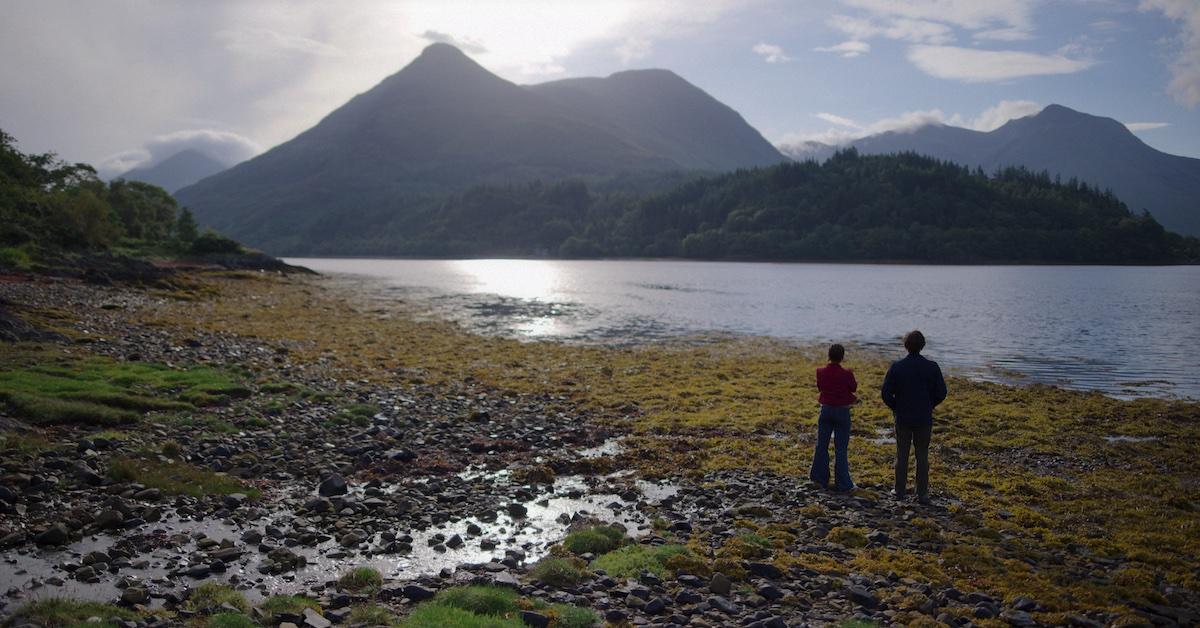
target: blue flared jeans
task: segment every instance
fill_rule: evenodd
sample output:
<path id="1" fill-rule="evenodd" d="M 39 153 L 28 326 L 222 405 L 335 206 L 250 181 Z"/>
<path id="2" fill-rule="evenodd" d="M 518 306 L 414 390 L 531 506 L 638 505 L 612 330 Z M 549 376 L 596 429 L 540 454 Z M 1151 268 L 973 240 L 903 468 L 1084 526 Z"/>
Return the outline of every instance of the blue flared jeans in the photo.
<path id="1" fill-rule="evenodd" d="M 848 459 L 848 446 L 851 429 L 851 417 L 850 408 L 846 406 L 822 406 L 819 417 L 817 440 L 810 475 L 811 480 L 821 486 L 829 487 L 829 459 L 828 448 L 831 435 L 833 436 L 835 454 L 834 473 L 834 490 L 847 491 L 855 487 L 850 474 Z"/>

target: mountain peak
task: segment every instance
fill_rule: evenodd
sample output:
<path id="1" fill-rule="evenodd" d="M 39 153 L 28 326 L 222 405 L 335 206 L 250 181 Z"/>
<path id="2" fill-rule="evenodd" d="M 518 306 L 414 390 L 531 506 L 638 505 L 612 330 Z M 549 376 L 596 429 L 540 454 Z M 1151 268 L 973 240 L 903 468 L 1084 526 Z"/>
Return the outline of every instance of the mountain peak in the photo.
<path id="1" fill-rule="evenodd" d="M 450 77 L 460 77 L 464 75 L 492 75 L 488 71 L 458 48 L 450 44 L 438 42 L 431 44 L 423 49 L 421 53 L 400 71 L 396 75 L 419 75 L 433 77 L 439 76 Z"/>
<path id="2" fill-rule="evenodd" d="M 417 59 L 468 59 L 467 55 L 458 48 L 450 44 L 442 42 L 435 42 L 424 48 Z"/>

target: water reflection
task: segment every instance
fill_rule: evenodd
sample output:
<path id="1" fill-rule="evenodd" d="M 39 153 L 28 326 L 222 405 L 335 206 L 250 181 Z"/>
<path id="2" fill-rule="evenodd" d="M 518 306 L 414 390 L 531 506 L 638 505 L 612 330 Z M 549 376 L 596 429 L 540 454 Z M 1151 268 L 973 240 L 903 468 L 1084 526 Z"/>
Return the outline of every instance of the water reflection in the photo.
<path id="1" fill-rule="evenodd" d="M 553 298 L 558 289 L 561 270 L 554 262 L 538 260 L 521 260 L 489 259 L 487 260 L 458 260 L 450 262 L 454 270 L 467 276 L 476 293 L 490 294 L 521 299 L 546 300 Z"/>

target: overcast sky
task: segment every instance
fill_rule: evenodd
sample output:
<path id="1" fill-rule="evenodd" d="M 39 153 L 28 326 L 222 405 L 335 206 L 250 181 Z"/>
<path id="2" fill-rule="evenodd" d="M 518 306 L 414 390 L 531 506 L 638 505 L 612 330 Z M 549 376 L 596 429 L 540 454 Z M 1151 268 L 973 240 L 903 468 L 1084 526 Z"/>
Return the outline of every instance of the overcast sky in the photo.
<path id="1" fill-rule="evenodd" d="M 659 1 L 604 0 L 371 2 L 108 0 L 2 0 L 0 8 L 0 128 L 16 136 L 25 152 L 55 151 L 70 160 L 92 162 L 108 175 L 167 156 L 185 147 L 198 147 L 221 159 L 238 161 L 295 136 L 345 101 L 404 66 L 432 41 L 453 42 L 484 66 L 515 83 L 532 83 L 577 76 L 602 76 L 628 68 L 669 68 L 734 108 L 775 144 L 813 140 L 836 142 L 880 131 L 936 121 L 987 130 L 1053 103 L 1121 120 L 1152 146 L 1170 153 L 1200 157 L 1200 0 L 793 0 Z"/>

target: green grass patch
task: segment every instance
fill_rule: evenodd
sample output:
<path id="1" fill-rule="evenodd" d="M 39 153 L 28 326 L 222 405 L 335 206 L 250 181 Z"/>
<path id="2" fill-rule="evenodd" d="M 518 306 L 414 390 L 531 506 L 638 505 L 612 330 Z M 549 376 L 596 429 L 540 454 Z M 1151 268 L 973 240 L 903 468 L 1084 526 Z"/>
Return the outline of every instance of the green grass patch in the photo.
<path id="1" fill-rule="evenodd" d="M 28 250 L 24 245 L 20 247 L 0 247 L 0 267 L 12 268 L 22 270 L 28 270 L 33 267 L 34 261 Z"/>
<path id="2" fill-rule="evenodd" d="M 259 610 L 266 614 L 266 623 L 272 625 L 276 623 L 275 618 L 282 614 L 302 614 L 305 608 L 310 608 L 317 612 L 321 611 L 320 605 L 314 600 L 303 596 L 275 595 L 265 600 L 258 605 Z"/>
<path id="3" fill-rule="evenodd" d="M 120 482 L 135 482 L 150 488 L 157 488 L 167 495 L 186 495 L 197 497 L 208 495 L 223 495 L 235 493 L 242 493 L 253 499 L 261 495 L 258 490 L 243 484 L 235 478 L 182 462 L 164 463 L 147 459 L 121 457 L 109 460 L 108 475 L 114 480 Z"/>
<path id="4" fill-rule="evenodd" d="M 539 612 L 545 612 L 551 619 L 551 626 L 565 628 L 590 628 L 600 623 L 600 619 L 596 612 L 591 609 L 564 604 L 551 604 L 548 608 L 548 612 L 535 606 Z"/>
<path id="5" fill-rule="evenodd" d="M 192 590 L 183 607 L 188 610 L 203 614 L 216 614 L 225 603 L 243 613 L 249 613 L 250 605 L 242 593 L 225 584 L 210 580 L 202 583 Z"/>
<path id="6" fill-rule="evenodd" d="M 0 398 L 18 417 L 35 424 L 73 423 L 108 426 L 132 423 L 149 411 L 170 412 L 193 410 L 199 405 L 235 397 L 248 390 L 236 383 L 228 373 L 212 368 L 175 369 L 164 365 L 135 362 L 117 362 L 107 358 L 70 356 L 66 354 L 42 352 L 24 355 L 16 351 L 13 360 L 15 368 L 0 371 Z"/>
<path id="7" fill-rule="evenodd" d="M 40 435 L 14 432 L 4 432 L 0 434 L 0 451 L 9 451 L 30 454 L 49 450 L 54 448 L 54 444 Z"/>
<path id="8" fill-rule="evenodd" d="M 300 389 L 297 385 L 290 382 L 266 382 L 258 386 L 260 392 L 264 394 L 291 394 L 296 392 Z"/>
<path id="9" fill-rule="evenodd" d="M 382 574 L 377 569 L 370 567 L 357 567 L 343 575 L 338 581 L 338 586 L 343 590 L 356 593 L 373 593 L 379 590 L 383 582 Z"/>
<path id="10" fill-rule="evenodd" d="M 326 420 L 324 423 L 326 427 L 331 427 L 351 425 L 359 427 L 364 427 L 369 426 L 373 416 L 378 412 L 376 406 L 365 404 L 352 404 L 341 409 L 332 417 Z"/>
<path id="11" fill-rule="evenodd" d="M 609 576 L 624 578 L 635 577 L 646 571 L 653 573 L 661 578 L 669 576 L 670 570 L 666 564 L 674 557 L 693 555 L 690 549 L 680 545 L 664 545 L 658 546 L 630 545 L 602 555 L 591 562 L 590 568 L 604 570 Z"/>
<path id="12" fill-rule="evenodd" d="M 525 628 L 525 624 L 519 618 L 506 618 L 493 616 L 479 615 L 462 609 L 435 603 L 425 603 L 417 607 L 402 624 L 405 628 Z"/>
<path id="13" fill-rule="evenodd" d="M 530 573 L 532 577 L 541 582 L 556 587 L 569 587 L 577 584 L 584 578 L 583 562 L 568 558 L 549 556 L 540 560 L 532 569 Z"/>
<path id="14" fill-rule="evenodd" d="M 206 628 L 255 628 L 259 625 L 248 616 L 242 613 L 222 612 L 208 617 L 205 623 Z"/>
<path id="15" fill-rule="evenodd" d="M 587 553 L 598 555 L 609 552 L 619 547 L 624 539 L 624 533 L 616 528 L 608 526 L 597 526 L 570 533 L 562 542 L 563 546 L 573 554 L 580 555 Z"/>
<path id="16" fill-rule="evenodd" d="M 12 615 L 6 625 L 12 625 L 28 622 L 47 628 L 82 626 L 105 628 L 115 626 L 115 620 L 136 620 L 140 617 L 138 613 L 112 605 L 59 598 L 52 598 L 30 603 L 16 610 Z M 100 617 L 100 623 L 89 623 L 91 617 Z"/>
<path id="17" fill-rule="evenodd" d="M 347 624 L 358 626 L 399 626 L 400 622 L 396 615 L 386 608 L 375 604 L 365 604 L 353 607 L 347 619 Z"/>
<path id="18" fill-rule="evenodd" d="M 490 615 L 504 615 L 515 612 L 519 609 L 517 602 L 519 598 L 518 594 L 511 589 L 492 586 L 464 586 L 443 590 L 434 598 L 434 603 L 461 609 L 477 614 Z"/>
<path id="19" fill-rule="evenodd" d="M 453 609 L 470 614 L 472 622 L 482 619 L 501 621 L 519 620 L 519 613 L 523 610 L 533 610 L 546 615 L 554 628 L 585 628 L 596 625 L 600 619 L 592 610 L 565 604 L 549 604 L 541 600 L 522 597 L 513 589 L 491 586 L 462 586 L 444 590 L 425 606 Z M 507 626 L 510 624 L 470 624 L 463 625 Z M 442 611 L 428 611 L 435 615 Z M 456 623 L 447 623 L 453 626 L 461 625 Z"/>

